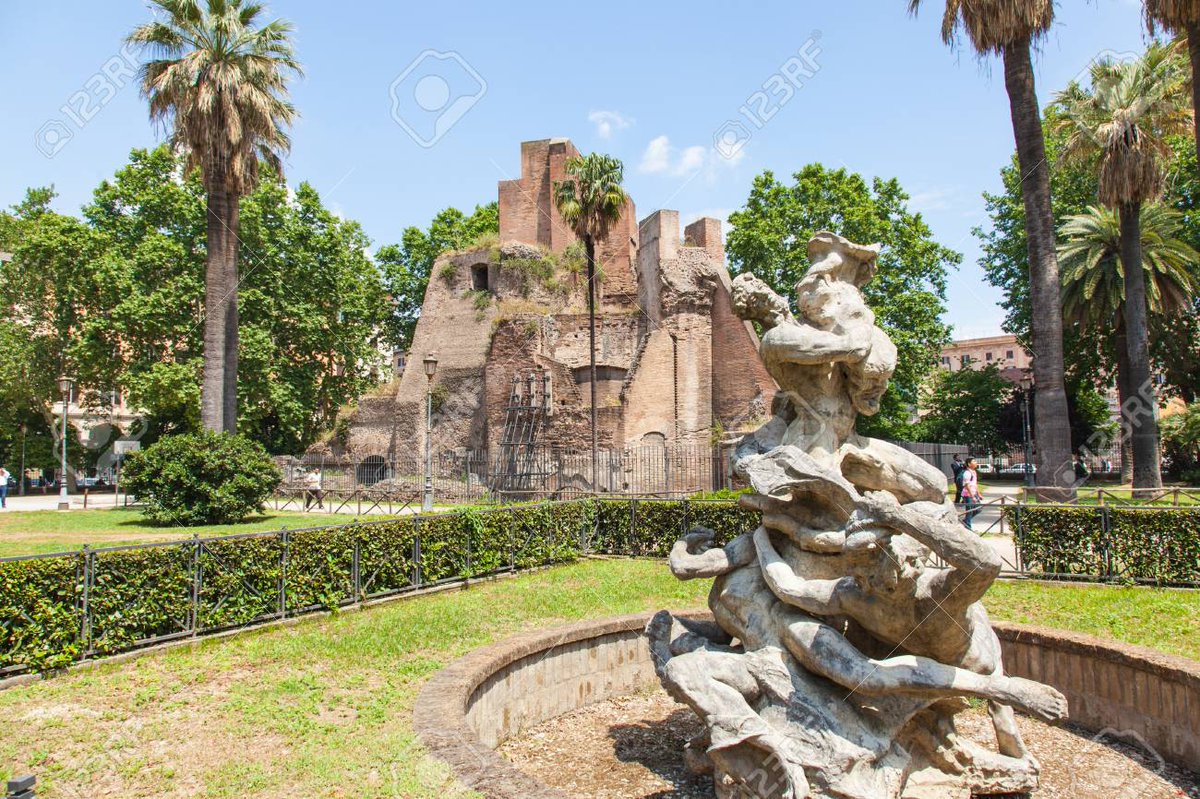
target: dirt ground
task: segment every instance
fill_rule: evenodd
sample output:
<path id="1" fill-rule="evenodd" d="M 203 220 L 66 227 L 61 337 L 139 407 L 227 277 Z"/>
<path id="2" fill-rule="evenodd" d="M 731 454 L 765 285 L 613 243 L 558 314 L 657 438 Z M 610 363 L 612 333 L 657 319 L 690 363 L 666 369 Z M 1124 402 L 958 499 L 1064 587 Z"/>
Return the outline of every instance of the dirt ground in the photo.
<path id="1" fill-rule="evenodd" d="M 694 714 L 659 690 L 593 705 L 550 721 L 503 745 L 500 752 L 524 771 L 546 784 L 575 795 L 607 799 L 709 799 L 714 796 L 710 779 L 694 777 L 683 767 L 682 750 L 687 740 L 702 730 Z M 1075 727 L 1052 727 L 1022 716 L 1018 720 L 1025 740 L 1042 765 L 1042 785 L 1035 799 L 1078 799 L 1085 796 L 1112 799 L 1200 799 L 1200 776 L 1165 764 L 1137 746 L 1114 741 L 1094 740 L 1091 734 Z M 994 746 L 990 722 L 983 709 L 972 709 L 958 716 L 959 734 L 989 746 Z"/>

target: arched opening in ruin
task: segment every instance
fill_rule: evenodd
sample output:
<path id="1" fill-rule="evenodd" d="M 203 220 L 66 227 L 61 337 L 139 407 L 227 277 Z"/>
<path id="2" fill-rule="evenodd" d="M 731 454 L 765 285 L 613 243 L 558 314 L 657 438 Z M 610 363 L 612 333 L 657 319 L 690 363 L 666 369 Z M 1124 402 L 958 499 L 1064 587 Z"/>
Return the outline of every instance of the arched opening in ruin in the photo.
<path id="1" fill-rule="evenodd" d="M 478 291 L 486 291 L 490 290 L 488 275 L 488 264 L 476 264 L 471 267 L 472 289 Z"/>
<path id="2" fill-rule="evenodd" d="M 381 455 L 372 455 L 363 460 L 357 467 L 356 476 L 357 481 L 360 485 L 369 486 L 376 484 L 385 478 L 387 470 L 387 462 Z"/>
<path id="3" fill-rule="evenodd" d="M 620 367 L 597 364 L 596 368 L 597 388 L 597 406 L 615 405 L 619 400 L 620 393 L 627 375 L 627 370 Z M 590 404 L 590 371 L 589 366 L 581 366 L 572 370 L 573 377 L 580 390 L 585 405 Z"/>

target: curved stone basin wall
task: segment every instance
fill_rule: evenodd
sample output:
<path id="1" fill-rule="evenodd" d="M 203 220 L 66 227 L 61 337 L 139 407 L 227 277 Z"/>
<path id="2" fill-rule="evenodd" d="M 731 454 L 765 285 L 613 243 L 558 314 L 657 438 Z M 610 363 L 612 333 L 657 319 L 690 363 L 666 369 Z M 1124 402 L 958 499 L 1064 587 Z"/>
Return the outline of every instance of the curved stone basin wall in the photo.
<path id="1" fill-rule="evenodd" d="M 652 614 L 636 615 L 525 634 L 469 654 L 440 672 L 424 688 L 413 711 L 416 731 L 434 755 L 450 764 L 461 781 L 492 799 L 565 799 L 566 794 L 540 785 L 495 753 L 497 745 L 543 722 L 586 705 L 658 685 L 648 646 L 641 633 Z M 1010 674 L 1047 682 L 1065 693 L 1070 703 L 1072 720 L 1087 728 L 1140 738 L 1167 760 L 1200 772 L 1200 664 L 1137 647 L 1110 644 L 1087 636 L 1019 625 L 995 624 L 1004 648 L 1005 667 Z"/>

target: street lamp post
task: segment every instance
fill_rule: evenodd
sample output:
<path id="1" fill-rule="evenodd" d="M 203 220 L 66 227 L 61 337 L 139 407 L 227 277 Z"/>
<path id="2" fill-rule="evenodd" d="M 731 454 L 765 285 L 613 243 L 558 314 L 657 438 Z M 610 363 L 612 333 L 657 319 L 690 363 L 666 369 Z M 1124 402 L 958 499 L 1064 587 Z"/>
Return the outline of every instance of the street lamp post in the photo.
<path id="1" fill-rule="evenodd" d="M 69 510 L 70 506 L 68 495 L 67 478 L 68 463 L 67 458 L 67 436 L 69 407 L 73 385 L 73 379 L 64 375 L 59 377 L 57 384 L 62 397 L 62 428 L 61 451 L 61 471 L 58 510 Z"/>
<path id="2" fill-rule="evenodd" d="M 21 457 L 21 466 L 19 480 L 19 496 L 24 496 L 26 492 L 25 490 L 26 476 L 26 448 L 27 424 L 23 422 L 19 427 L 22 436 Z"/>
<path id="3" fill-rule="evenodd" d="M 425 449 L 425 485 L 422 509 L 427 512 L 432 510 L 433 502 L 432 447 L 431 443 L 432 431 L 432 383 L 437 367 L 438 362 L 435 353 L 429 353 L 423 360 L 424 369 L 427 377 L 427 403 Z"/>
<path id="4" fill-rule="evenodd" d="M 1032 389 L 1033 383 L 1031 378 L 1026 377 L 1021 380 L 1023 392 L 1022 405 L 1023 425 L 1024 463 L 1025 485 L 1031 488 L 1035 485 L 1034 475 L 1031 467 L 1032 456 L 1031 449 L 1030 396 Z"/>

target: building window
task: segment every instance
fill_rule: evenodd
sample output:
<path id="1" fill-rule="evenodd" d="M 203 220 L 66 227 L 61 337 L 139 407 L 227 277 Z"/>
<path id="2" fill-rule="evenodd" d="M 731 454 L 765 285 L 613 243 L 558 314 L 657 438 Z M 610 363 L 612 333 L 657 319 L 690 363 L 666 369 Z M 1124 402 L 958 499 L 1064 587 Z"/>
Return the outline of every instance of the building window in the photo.
<path id="1" fill-rule="evenodd" d="M 986 361 L 991 362 L 993 359 L 993 353 L 991 352 L 987 352 L 986 355 Z"/>
<path id="2" fill-rule="evenodd" d="M 960 365 L 963 369 L 969 367 L 971 360 L 970 356 L 963 354 L 960 359 Z"/>
<path id="3" fill-rule="evenodd" d="M 1011 360 L 1015 359 L 1014 358 L 1014 351 L 1012 350 L 1008 350 L 1006 355 L 1006 359 Z"/>

